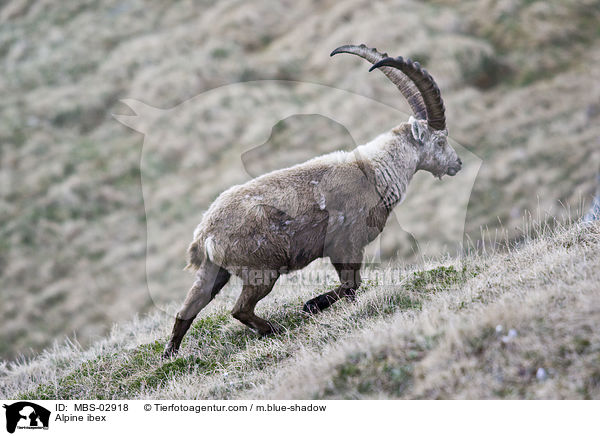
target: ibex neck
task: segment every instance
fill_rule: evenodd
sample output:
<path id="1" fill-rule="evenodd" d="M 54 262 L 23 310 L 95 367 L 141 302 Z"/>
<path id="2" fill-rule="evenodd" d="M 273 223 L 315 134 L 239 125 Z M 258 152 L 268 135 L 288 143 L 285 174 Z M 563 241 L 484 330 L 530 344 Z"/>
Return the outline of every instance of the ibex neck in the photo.
<path id="1" fill-rule="evenodd" d="M 357 147 L 356 152 L 364 159 L 368 160 L 374 172 L 374 183 L 385 207 L 389 210 L 404 200 L 406 191 L 419 163 L 419 156 L 416 149 L 411 143 L 410 138 L 405 135 L 410 133 L 401 126 L 376 138 L 372 141 L 362 146 Z"/>

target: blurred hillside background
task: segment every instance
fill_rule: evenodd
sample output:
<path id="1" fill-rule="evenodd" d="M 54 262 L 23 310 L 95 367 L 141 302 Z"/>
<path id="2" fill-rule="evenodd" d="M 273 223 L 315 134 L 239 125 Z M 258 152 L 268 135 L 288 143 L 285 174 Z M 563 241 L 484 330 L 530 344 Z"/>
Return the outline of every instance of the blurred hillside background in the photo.
<path id="1" fill-rule="evenodd" d="M 10 359 L 48 346 L 53 340 L 75 335 L 83 345 L 106 333 L 113 324 L 154 309 L 146 284 L 146 252 L 148 248 L 150 274 L 163 284 L 161 299 L 181 302 L 191 279 L 183 271 L 186 247 L 205 207 L 224 189 L 251 176 L 231 169 L 244 153 L 235 141 L 262 120 L 251 118 L 244 100 L 218 103 L 207 112 L 186 108 L 164 132 L 165 147 L 144 187 L 160 198 L 170 220 L 161 227 L 160 237 L 148 247 L 140 170 L 143 136 L 115 121 L 111 113 L 132 114 L 119 100 L 132 97 L 159 108 L 169 108 L 215 87 L 249 80 L 278 79 L 318 83 L 352 91 L 408 112 L 408 106 L 384 75 L 367 72 L 367 63 L 351 56 L 329 59 L 330 51 L 341 44 L 361 43 L 420 61 L 438 81 L 446 104 L 450 136 L 483 160 L 467 210 L 466 238 L 476 242 L 483 229 L 505 231 L 509 239 L 520 239 L 524 216 L 558 217 L 581 216 L 591 201 L 600 155 L 600 0 L 361 1 L 154 1 L 77 1 L 16 0 L 0 2 L 0 320 L 0 359 Z M 266 170 L 326 151 L 353 147 L 343 126 L 317 115 L 286 119 L 273 130 L 270 145 Z M 422 178 L 428 196 L 418 199 L 420 213 L 430 214 L 430 221 L 414 220 L 425 228 L 441 229 L 451 217 L 440 212 L 438 204 L 443 182 Z M 383 246 L 385 257 L 417 262 L 410 236 L 392 227 Z M 348 106 L 362 136 L 371 137 L 405 120 L 382 119 Z M 190 160 L 185 150 L 195 146 L 205 151 Z M 307 154 L 286 152 L 305 148 Z"/>

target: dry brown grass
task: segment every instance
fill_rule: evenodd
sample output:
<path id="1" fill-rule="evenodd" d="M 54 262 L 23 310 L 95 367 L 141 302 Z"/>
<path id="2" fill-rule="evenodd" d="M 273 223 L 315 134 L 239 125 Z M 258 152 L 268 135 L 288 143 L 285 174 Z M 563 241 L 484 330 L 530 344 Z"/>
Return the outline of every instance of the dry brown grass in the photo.
<path id="1" fill-rule="evenodd" d="M 239 290 L 232 284 L 201 315 L 190 331 L 178 358 L 163 362 L 159 359 L 172 322 L 161 313 L 114 329 L 111 336 L 84 350 L 71 344 L 56 347 L 30 361 L 0 366 L 0 398 L 172 398 L 176 399 L 239 398 L 469 398 L 600 398 L 600 339 L 596 327 L 600 312 L 600 273 L 597 267 L 600 257 L 600 223 L 551 229 L 546 226 L 535 228 L 528 241 L 507 251 L 427 263 L 425 271 L 402 270 L 401 282 L 375 281 L 376 270 L 367 271 L 368 279 L 355 303 L 340 302 L 322 314 L 308 318 L 300 312 L 301 302 L 319 291 L 295 285 L 279 286 L 261 304 L 258 311 L 284 328 L 286 333 L 262 339 L 232 319 L 228 313 Z M 323 266 L 312 265 L 314 272 Z"/>
<path id="2" fill-rule="evenodd" d="M 166 203 L 169 221 L 148 248 L 139 165 L 142 136 L 118 124 L 109 114 L 127 111 L 117 101 L 129 96 L 166 109 L 215 86 L 255 79 L 286 79 L 322 83 L 353 91 L 405 110 L 407 106 L 383 77 L 367 74 L 365 65 L 353 58 L 328 59 L 330 49 L 348 42 L 365 42 L 393 53 L 416 57 L 434 74 L 444 92 L 451 136 L 484 160 L 467 210 L 466 231 L 473 241 L 480 237 L 480 227 L 498 228 L 501 222 L 511 238 L 519 237 L 522 216 L 535 209 L 556 217 L 590 199 L 594 174 L 599 166 L 600 49 L 597 36 L 599 1 L 529 1 L 487 2 L 442 0 L 430 2 L 298 2 L 288 3 L 227 1 L 198 4 L 184 1 L 151 3 L 118 0 L 72 2 L 11 0 L 0 7 L 0 55 L 4 69 L 0 79 L 0 235 L 0 358 L 11 359 L 21 354 L 32 355 L 58 338 L 75 337 L 87 345 L 104 336 L 112 324 L 154 309 L 146 284 L 146 265 L 159 285 L 160 303 L 182 300 L 190 278 L 180 272 L 190 235 L 203 210 L 222 189 L 249 176 L 239 172 L 238 138 L 251 133 L 262 120 L 247 121 L 248 100 L 217 103 L 209 114 L 186 107 L 175 122 L 163 131 L 166 155 L 172 158 L 173 167 L 156 164 L 156 178 L 143 185 Z M 443 184 L 421 176 L 410 191 L 424 193 L 399 210 L 405 227 L 426 247 L 438 252 L 447 244 L 445 229 L 465 208 L 446 205 Z M 321 144 L 325 137 L 331 147 L 346 146 L 347 135 L 337 124 L 314 120 L 290 121 L 275 140 L 279 144 Z M 398 122 L 339 101 L 319 101 L 329 96 L 307 95 L 319 103 L 343 108 L 364 140 Z M 393 223 L 385 234 L 384 255 L 399 251 L 404 262 L 418 260 L 413 239 Z M 266 167 L 286 164 L 279 153 Z M 190 158 L 185 151 L 194 146 L 200 151 Z M 310 154 L 327 150 L 320 145 L 309 149 Z M 230 128 L 232 117 L 237 120 L 236 128 Z"/>
<path id="3" fill-rule="evenodd" d="M 329 346 L 325 350 L 300 356 L 266 385 L 249 392 L 247 397 L 280 398 L 405 398 L 479 399 L 498 398 L 531 399 L 600 398 L 600 339 L 594 326 L 600 315 L 599 272 L 597 266 L 600 253 L 600 227 L 596 224 L 545 235 L 538 240 L 510 253 L 500 253 L 475 260 L 479 274 L 454 291 L 435 295 L 417 315 L 399 311 L 391 320 L 379 321 L 356 335 Z M 508 335 L 513 328 L 517 336 Z"/>

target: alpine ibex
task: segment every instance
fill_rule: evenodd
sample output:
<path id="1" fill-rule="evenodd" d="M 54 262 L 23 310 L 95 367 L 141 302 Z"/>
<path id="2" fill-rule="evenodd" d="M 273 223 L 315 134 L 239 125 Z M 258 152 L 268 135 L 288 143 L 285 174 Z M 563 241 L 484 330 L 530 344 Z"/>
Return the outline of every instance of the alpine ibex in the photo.
<path id="1" fill-rule="evenodd" d="M 425 170 L 440 178 L 444 175 L 454 176 L 462 168 L 462 162 L 447 141 L 444 106 L 439 89 L 431 75 L 416 62 L 401 57 L 391 58 L 365 46 L 346 45 L 336 49 L 330 54 L 349 53 L 362 57 L 373 64 L 370 70 L 379 69 L 394 83 L 408 102 L 414 114 L 409 120 L 350 152 L 334 152 L 285 169 L 273 171 L 225 191 L 211 205 L 196 229 L 189 250 L 189 268 L 197 270 L 195 281 L 177 315 L 170 340 L 165 348 L 165 357 L 176 353 L 186 332 L 201 309 L 209 303 L 234 274 L 242 278 L 243 289 L 232 311 L 234 317 L 263 336 L 275 332 L 277 328 L 254 313 L 256 304 L 271 291 L 280 274 L 303 268 L 317 258 L 329 257 L 342 283 L 334 290 L 318 296 L 305 303 L 303 310 L 311 313 L 323 310 L 342 297 L 353 299 L 361 283 L 360 272 L 364 247 L 380 234 L 392 209 L 403 200 L 408 186 L 416 171 Z"/>

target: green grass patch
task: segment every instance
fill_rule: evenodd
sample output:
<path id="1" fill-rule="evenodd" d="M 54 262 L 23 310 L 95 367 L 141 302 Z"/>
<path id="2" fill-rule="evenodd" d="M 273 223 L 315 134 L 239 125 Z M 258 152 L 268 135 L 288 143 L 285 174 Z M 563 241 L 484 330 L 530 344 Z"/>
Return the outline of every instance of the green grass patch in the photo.
<path id="1" fill-rule="evenodd" d="M 440 266 L 440 267 L 426 271 L 415 272 L 404 286 L 408 291 L 423 293 L 435 293 L 455 289 L 462 285 L 469 279 L 478 275 L 479 269 L 470 269 L 466 266 L 459 270 L 452 266 Z"/>
<path id="2" fill-rule="evenodd" d="M 413 385 L 415 364 L 425 356 L 425 350 L 431 347 L 426 343 L 420 344 L 415 342 L 407 346 L 401 355 L 394 355 L 385 350 L 373 355 L 369 355 L 363 352 L 353 353 L 347 356 L 346 361 L 336 366 L 329 385 L 323 393 L 323 397 L 348 398 L 357 398 L 365 395 L 386 393 L 390 398 L 399 397 Z"/>

